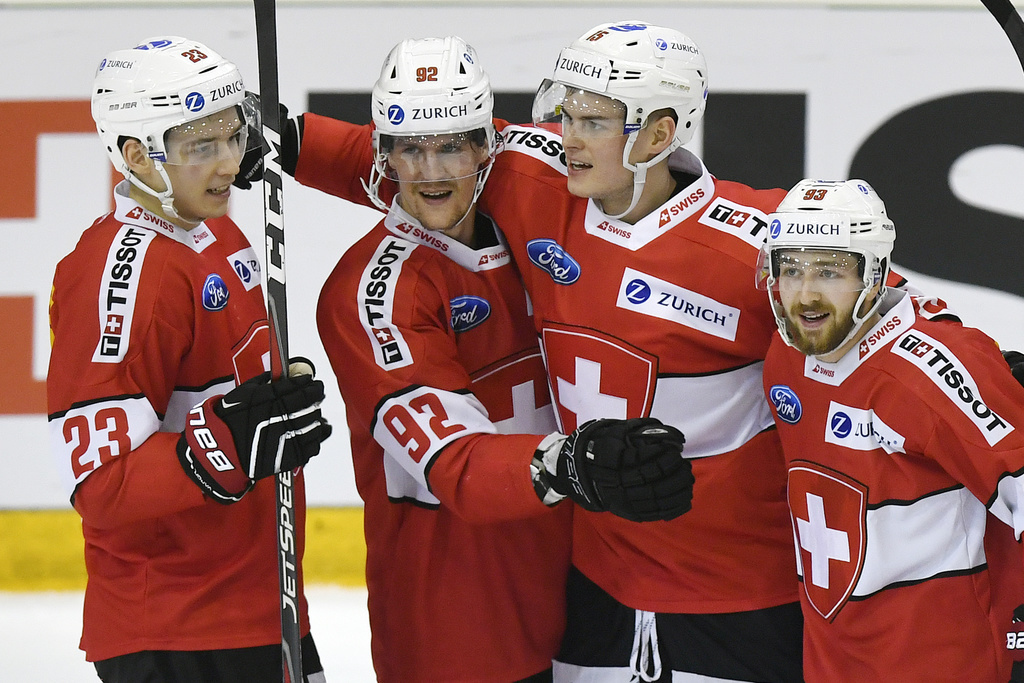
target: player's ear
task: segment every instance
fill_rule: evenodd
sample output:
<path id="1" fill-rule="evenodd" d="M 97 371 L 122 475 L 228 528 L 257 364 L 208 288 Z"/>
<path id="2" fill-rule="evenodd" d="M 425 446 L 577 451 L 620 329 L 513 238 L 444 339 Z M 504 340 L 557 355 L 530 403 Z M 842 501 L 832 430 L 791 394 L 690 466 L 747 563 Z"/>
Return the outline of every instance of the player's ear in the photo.
<path id="1" fill-rule="evenodd" d="M 145 174 L 153 168 L 153 162 L 149 157 L 143 144 L 138 139 L 130 138 L 122 145 L 122 154 L 130 170 L 135 174 L 140 176 Z"/>
<path id="2" fill-rule="evenodd" d="M 649 125 L 652 126 L 651 135 L 651 144 L 655 151 L 655 154 L 659 153 L 667 147 L 673 140 L 675 136 L 676 126 L 676 122 L 672 115 L 670 110 L 663 110 L 663 112 L 655 112 Z"/>

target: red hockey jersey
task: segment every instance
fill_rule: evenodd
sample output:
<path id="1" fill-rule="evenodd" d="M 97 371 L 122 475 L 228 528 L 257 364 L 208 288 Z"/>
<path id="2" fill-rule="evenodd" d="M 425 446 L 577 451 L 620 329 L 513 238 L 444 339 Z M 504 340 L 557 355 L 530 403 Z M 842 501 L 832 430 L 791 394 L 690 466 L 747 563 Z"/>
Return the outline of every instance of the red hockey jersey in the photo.
<path id="1" fill-rule="evenodd" d="M 557 430 L 525 293 L 505 243 L 476 251 L 440 233 L 425 230 L 395 203 L 385 220 L 346 252 L 322 289 L 317 312 L 318 329 L 345 400 L 358 490 L 365 505 L 366 571 L 373 660 L 379 681 L 404 683 L 448 681 L 504 682 L 521 679 L 550 667 L 565 626 L 565 579 L 569 564 L 572 506 L 565 504 L 547 509 L 533 491 L 528 464 L 542 436 Z"/>
<path id="2" fill-rule="evenodd" d="M 686 436 L 685 456 L 692 458 L 696 481 L 692 510 L 672 522 L 633 523 L 611 515 L 577 510 L 574 519 L 573 564 L 620 602 L 637 609 L 660 612 L 716 613 L 752 610 L 797 601 L 795 571 L 785 498 L 785 469 L 772 417 L 761 390 L 761 368 L 776 325 L 765 296 L 754 287 L 757 256 L 767 225 L 766 216 L 784 196 L 783 190 L 763 191 L 715 179 L 689 151 L 678 149 L 669 163 L 696 176 L 696 180 L 634 226 L 605 216 L 591 201 L 571 195 L 566 188 L 564 156 L 558 136 L 540 129 L 499 124 L 505 141 L 479 203 L 503 230 L 530 295 L 562 431 L 568 432 L 589 418 L 654 416 L 679 428 Z M 300 182 L 357 201 L 363 192 L 358 180 L 371 165 L 370 129 L 308 114 L 296 177 Z"/>
<path id="3" fill-rule="evenodd" d="M 188 232 L 154 215 L 128 197 L 126 180 L 115 189 L 116 209 L 85 230 L 77 246 L 56 268 L 50 312 L 52 349 L 47 384 L 51 449 L 75 507 L 82 516 L 87 574 L 82 645 L 90 662 L 142 650 L 207 650 L 267 645 L 280 642 L 275 479 L 261 481 L 238 503 L 226 506 L 205 498 L 179 465 L 175 447 L 189 408 L 263 371 L 269 360 L 269 337 L 257 255 L 236 225 L 228 218 L 212 219 Z M 298 556 L 303 552 L 304 492 L 301 474 L 294 479 Z"/>
<path id="4" fill-rule="evenodd" d="M 890 290 L 889 304 L 897 300 L 855 348 L 834 364 L 800 354 L 776 336 L 765 363 L 764 390 L 772 403 L 788 466 L 788 495 L 802 586 L 801 599 L 805 619 L 804 674 L 810 683 L 899 681 L 1008 681 L 1011 661 L 1006 645 L 1012 610 L 1021 603 L 1024 573 L 1017 541 L 1024 526 L 1024 433 L 1024 389 L 1012 378 L 994 342 L 978 331 L 954 324 L 930 322 L 916 315 L 909 296 Z"/>

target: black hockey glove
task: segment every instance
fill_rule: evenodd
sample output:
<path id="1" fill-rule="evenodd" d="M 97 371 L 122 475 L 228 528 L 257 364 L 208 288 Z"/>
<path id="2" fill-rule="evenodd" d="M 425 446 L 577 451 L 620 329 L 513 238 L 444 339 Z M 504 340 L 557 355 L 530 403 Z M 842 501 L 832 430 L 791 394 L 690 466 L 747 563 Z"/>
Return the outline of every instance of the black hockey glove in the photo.
<path id="1" fill-rule="evenodd" d="M 1003 356 L 1010 368 L 1012 374 L 1019 384 L 1024 385 L 1024 353 L 1016 351 L 1002 351 Z"/>
<path id="2" fill-rule="evenodd" d="M 264 156 L 262 130 L 250 126 L 248 132 L 250 142 L 246 151 L 239 163 L 240 169 L 232 184 L 242 190 L 249 190 L 253 183 L 259 182 L 263 178 Z M 297 120 L 288 118 L 288 108 L 280 103 L 281 149 L 281 160 L 282 170 L 289 175 L 294 176 L 298 160 L 301 117 Z M 254 93 L 247 92 L 255 101 L 257 108 L 259 105 L 259 97 Z"/>
<path id="3" fill-rule="evenodd" d="M 331 434 L 332 428 L 322 416 L 320 406 L 324 396 L 324 383 L 313 378 L 312 365 L 303 359 L 295 359 L 290 365 L 290 377 L 270 380 L 270 373 L 265 373 L 243 383 L 225 395 L 213 397 L 194 407 L 188 414 L 186 427 L 177 444 L 178 458 L 186 473 L 207 495 L 224 505 L 237 502 L 251 489 L 256 480 L 299 467 L 319 453 L 321 443 Z"/>
<path id="4" fill-rule="evenodd" d="M 540 444 L 531 467 L 537 494 L 547 504 L 551 504 L 567 496 L 586 510 L 607 511 L 629 520 L 638 522 L 674 519 L 690 509 L 694 481 L 689 460 L 682 458 L 684 436 L 680 431 L 653 418 L 636 418 L 627 420 L 603 419 L 587 421 L 567 437 L 552 434 Z"/>

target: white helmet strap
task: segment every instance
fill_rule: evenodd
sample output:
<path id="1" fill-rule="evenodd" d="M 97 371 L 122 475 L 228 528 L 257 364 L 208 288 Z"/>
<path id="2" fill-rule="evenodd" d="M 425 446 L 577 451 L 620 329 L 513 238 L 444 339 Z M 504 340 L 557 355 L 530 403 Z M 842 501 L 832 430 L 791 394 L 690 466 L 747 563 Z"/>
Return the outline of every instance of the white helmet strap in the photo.
<path id="1" fill-rule="evenodd" d="M 127 174 L 127 178 L 131 183 L 142 191 L 156 198 L 160 203 L 160 205 L 166 216 L 174 220 L 184 220 L 176 211 L 173 206 L 174 197 L 171 181 L 162 162 L 158 160 L 153 159 L 155 169 L 163 181 L 167 189 L 162 192 L 158 192 L 144 182 L 129 170 Z"/>
<path id="2" fill-rule="evenodd" d="M 623 212 L 614 215 L 606 213 L 610 218 L 619 219 L 628 214 L 637 206 L 642 195 L 646 182 L 646 178 L 648 169 L 668 158 L 671 153 L 680 146 L 679 138 L 675 137 L 662 151 L 650 160 L 633 164 L 629 162 L 629 157 L 639 133 L 638 129 L 630 133 L 623 150 L 622 161 L 623 167 L 633 173 L 633 186 L 631 202 Z"/>

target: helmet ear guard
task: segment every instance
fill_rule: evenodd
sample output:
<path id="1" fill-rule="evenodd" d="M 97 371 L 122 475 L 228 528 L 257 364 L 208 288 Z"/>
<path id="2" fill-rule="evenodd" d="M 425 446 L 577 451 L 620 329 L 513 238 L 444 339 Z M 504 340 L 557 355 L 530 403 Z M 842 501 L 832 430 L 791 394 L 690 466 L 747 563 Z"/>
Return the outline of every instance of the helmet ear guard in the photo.
<path id="1" fill-rule="evenodd" d="M 787 344 L 794 345 L 777 292 L 780 252 L 790 250 L 832 251 L 857 255 L 860 260 L 861 293 L 853 309 L 853 327 L 847 337 L 835 348 L 840 348 L 859 331 L 878 309 L 885 292 L 891 254 L 896 235 L 894 223 L 887 216 L 884 204 L 872 187 L 864 180 L 828 181 L 805 179 L 793 187 L 769 218 L 768 238 L 761 250 L 757 286 L 767 290 L 780 334 Z M 878 287 L 874 300 L 867 302 L 874 286 Z"/>

